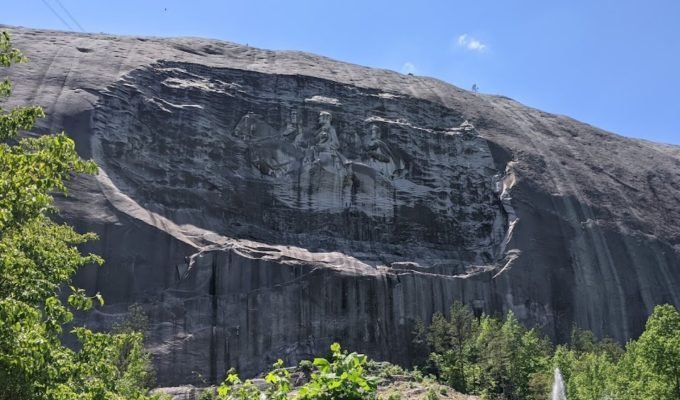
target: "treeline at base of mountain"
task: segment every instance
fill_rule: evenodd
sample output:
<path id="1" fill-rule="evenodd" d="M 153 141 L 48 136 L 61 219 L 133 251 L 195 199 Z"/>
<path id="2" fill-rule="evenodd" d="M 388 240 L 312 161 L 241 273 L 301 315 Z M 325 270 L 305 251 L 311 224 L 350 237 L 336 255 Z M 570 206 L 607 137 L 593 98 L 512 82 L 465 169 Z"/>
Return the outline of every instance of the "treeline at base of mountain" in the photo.
<path id="1" fill-rule="evenodd" d="M 429 326 L 421 324 L 414 333 L 415 344 L 425 356 L 412 371 L 407 371 L 396 365 L 371 361 L 359 354 L 342 352 L 338 343 L 332 345 L 330 359 L 318 358 L 311 362 L 303 361 L 298 368 L 284 368 L 282 361 L 276 363 L 265 379 L 266 387 L 259 387 L 248 380 L 242 382 L 234 370 L 230 371 L 225 381 L 214 391 L 205 391 L 203 399 L 259 399 L 260 394 L 272 399 L 339 399 L 402 398 L 395 392 L 381 397 L 377 396 L 379 385 L 389 385 L 395 377 L 416 382 L 437 382 L 459 393 L 477 395 L 483 399 L 532 400 L 546 400 L 552 392 L 556 367 L 561 371 L 567 396 L 569 400 L 628 399 L 680 399 L 680 312 L 670 304 L 657 306 L 648 320 L 645 331 L 638 339 L 623 346 L 610 339 L 597 340 L 590 331 L 573 328 L 570 344 L 553 346 L 548 338 L 540 336 L 536 330 L 523 327 L 511 312 L 502 318 L 483 315 L 478 319 L 467 306 L 456 302 L 450 309 L 448 318 L 436 313 Z M 290 373 L 302 374 L 294 380 L 305 382 L 294 389 Z M 428 399 L 440 398 L 441 390 L 426 393 Z"/>
<path id="2" fill-rule="evenodd" d="M 85 264 L 102 264 L 104 260 L 93 254 L 82 255 L 77 246 L 97 238 L 92 234 L 79 234 L 70 226 L 54 222 L 53 193 L 67 194 L 66 182 L 76 174 L 96 172 L 96 164 L 79 158 L 73 141 L 64 133 L 21 138 L 18 133 L 31 130 L 37 119 L 45 115 L 38 106 L 20 106 L 8 110 L 0 109 L 0 400 L 31 399 L 66 400 L 76 399 L 139 400 L 164 398 L 163 393 L 152 393 L 154 374 L 149 355 L 143 347 L 145 318 L 139 307 L 133 307 L 128 319 L 117 325 L 113 332 L 94 332 L 84 327 L 71 327 L 75 312 L 91 309 L 105 300 L 98 294 L 87 295 L 83 289 L 71 286 L 72 276 Z M 623 347 L 611 340 L 596 340 L 592 333 L 574 328 L 569 345 L 554 346 L 535 330 L 524 328 L 511 312 L 504 319 L 484 315 L 477 319 L 466 305 L 455 303 L 447 316 L 436 314 L 429 325 L 419 324 L 414 334 L 414 345 L 423 356 L 411 372 L 390 364 L 370 361 L 363 355 L 343 351 L 339 344 L 333 344 L 328 357 L 301 362 L 296 368 L 286 368 L 279 360 L 261 382 L 240 379 L 235 371 L 230 371 L 222 385 L 204 390 L 202 399 L 399 399 L 402 395 L 399 389 L 384 390 L 398 380 L 428 386 L 421 399 L 452 398 L 453 392 L 473 394 L 489 399 L 545 399 L 551 391 L 555 367 L 561 370 L 569 399 L 657 399 L 680 399 L 680 313 L 671 305 L 657 306 L 648 321 L 643 335 Z M 0 32 L 0 65 L 4 68 L 27 60 L 20 51 L 12 47 L 9 34 Z M 0 81 L 0 102 L 11 94 L 10 82 Z M 63 344 L 66 336 L 78 345 L 70 347 Z"/>

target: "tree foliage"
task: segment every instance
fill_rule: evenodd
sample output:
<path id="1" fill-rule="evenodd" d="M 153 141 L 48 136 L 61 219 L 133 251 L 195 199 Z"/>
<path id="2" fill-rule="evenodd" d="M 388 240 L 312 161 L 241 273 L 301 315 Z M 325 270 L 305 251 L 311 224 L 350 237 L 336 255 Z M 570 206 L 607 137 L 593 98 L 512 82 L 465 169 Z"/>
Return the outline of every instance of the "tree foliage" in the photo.
<path id="1" fill-rule="evenodd" d="M 629 342 L 624 348 L 609 338 L 599 340 L 589 331 L 573 328 L 570 345 L 559 345 L 553 350 L 549 342 L 535 331 L 524 328 L 510 311 L 504 320 L 484 315 L 477 319 L 462 304 L 455 304 L 451 309 L 449 319 L 436 313 L 427 331 L 428 342 L 431 352 L 430 361 L 439 380 L 464 393 L 477 394 L 488 399 L 546 399 L 551 390 L 554 368 L 560 369 L 564 379 L 568 398 L 572 400 L 633 399 L 680 399 L 680 313 L 671 305 L 657 306 L 648 320 L 645 331 L 638 340 Z"/>
<path id="2" fill-rule="evenodd" d="M 477 356 L 477 348 L 471 339 L 475 336 L 479 328 L 477 321 L 472 312 L 460 302 L 456 302 L 451 306 L 448 321 L 442 314 L 437 313 L 433 316 L 428 335 L 428 341 L 434 351 L 429 358 L 439 371 L 444 382 L 459 391 L 465 392 L 469 386 L 474 386 L 473 378 L 476 374 L 471 369 L 471 361 Z"/>
<path id="3" fill-rule="evenodd" d="M 548 360 L 548 342 L 534 331 L 525 329 L 511 312 L 503 321 L 487 315 L 477 319 L 468 307 L 457 301 L 450 309 L 448 319 L 440 314 L 435 314 L 429 328 L 428 337 L 431 348 L 430 360 L 440 380 L 460 392 L 478 394 L 487 398 L 528 399 L 533 389 L 533 375 L 543 370 Z"/>
<path id="4" fill-rule="evenodd" d="M 95 163 L 81 159 L 76 153 L 74 142 L 63 133 L 32 138 L 18 138 L 19 131 L 32 129 L 37 119 L 45 114 L 38 106 L 19 107 L 8 110 L 0 109 L 0 385 L 0 399 L 145 399 L 147 392 L 143 385 L 150 370 L 148 356 L 143 350 L 141 333 L 129 332 L 113 335 L 92 332 L 84 328 L 76 328 L 71 332 L 63 332 L 63 327 L 72 321 L 74 310 L 92 308 L 94 299 L 103 302 L 100 295 L 87 296 L 83 290 L 68 286 L 74 273 L 83 265 L 103 262 L 97 255 L 79 253 L 77 246 L 96 237 L 92 234 L 79 234 L 67 225 L 55 223 L 49 216 L 55 213 L 52 192 L 67 194 L 66 182 L 75 174 L 96 172 Z M 5 67 L 28 61 L 21 52 L 12 46 L 9 34 L 3 31 L 0 35 L 0 66 Z M 79 342 L 79 350 L 75 351 L 62 345 L 63 334 L 73 334 Z M 0 96 L 4 101 L 11 93 L 11 84 L 7 78 L 0 83 Z"/>
<path id="5" fill-rule="evenodd" d="M 609 385 L 614 396 L 621 399 L 680 399 L 680 314 L 677 309 L 670 305 L 662 305 L 656 307 L 647 322 L 645 330 L 638 340 L 627 344 L 625 353 L 616 367 L 616 374 Z"/>
<path id="6" fill-rule="evenodd" d="M 590 332 L 575 330 L 570 346 L 558 346 L 553 357 L 553 365 L 561 369 L 566 385 L 568 398 L 576 400 L 626 399 L 656 399 L 667 400 L 680 398 L 680 314 L 672 305 L 660 305 L 655 308 L 646 325 L 646 329 L 638 340 L 629 342 L 624 349 L 607 339 L 598 342 Z"/>
<path id="7" fill-rule="evenodd" d="M 542 400 L 550 397 L 555 367 L 561 369 L 569 400 L 668 400 L 680 398 L 680 313 L 671 305 L 657 306 L 648 320 L 645 331 L 638 340 L 629 342 L 625 349 L 610 339 L 598 340 L 592 333 L 575 327 L 572 332 L 571 343 L 553 348 L 547 338 L 540 336 L 536 330 L 524 328 L 511 311 L 502 319 L 485 315 L 478 318 L 463 304 L 457 303 L 452 306 L 448 315 L 435 314 L 429 327 L 414 336 L 419 345 L 427 345 L 431 351 L 428 369 L 434 372 L 438 380 L 462 393 L 479 395 L 482 399 L 517 400 Z M 266 387 L 260 389 L 250 380 L 242 381 L 232 369 L 216 393 L 206 392 L 202 400 L 289 399 L 300 400 L 367 399 L 376 398 L 376 386 L 380 379 L 387 381 L 395 375 L 421 381 L 423 377 L 419 370 L 408 372 L 397 366 L 367 360 L 365 356 L 341 351 L 338 343 L 331 345 L 332 359 L 316 358 L 313 362 L 301 361 L 299 371 L 304 371 L 310 380 L 299 388 L 292 388 L 290 374 L 280 359 L 266 377 Z M 438 398 L 438 394 L 430 390 L 425 397 Z M 400 398 L 398 394 L 389 392 L 387 398 Z"/>

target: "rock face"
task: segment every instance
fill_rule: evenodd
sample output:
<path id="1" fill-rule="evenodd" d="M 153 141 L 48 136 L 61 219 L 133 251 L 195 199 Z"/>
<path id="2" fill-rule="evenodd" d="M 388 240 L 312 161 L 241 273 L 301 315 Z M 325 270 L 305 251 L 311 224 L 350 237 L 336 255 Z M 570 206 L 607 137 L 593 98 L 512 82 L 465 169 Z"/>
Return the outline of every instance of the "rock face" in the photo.
<path id="1" fill-rule="evenodd" d="M 412 326 L 461 299 L 479 313 L 513 312 L 526 324 L 537 327 L 557 340 L 565 340 L 573 323 L 622 341 L 638 335 L 655 303 L 680 304 L 680 148 L 620 137 L 564 117 L 540 112 L 506 98 L 467 92 L 436 80 L 359 67 L 303 53 L 267 51 L 205 39 L 157 39 L 90 35 L 12 28 L 14 43 L 31 58 L 31 63 L 13 68 L 13 104 L 40 103 L 50 115 L 36 133 L 64 129 L 75 138 L 81 155 L 98 161 L 100 175 L 74 179 L 69 197 L 58 199 L 62 218 L 80 229 L 97 232 L 101 239 L 87 248 L 108 260 L 105 268 L 86 268 L 77 276 L 77 284 L 105 295 L 107 306 L 83 317 L 89 326 L 104 329 L 123 316 L 128 305 L 139 302 L 150 316 L 149 347 L 154 354 L 160 385 L 217 382 L 232 365 L 247 376 L 260 372 L 279 357 L 290 363 L 324 352 L 333 340 L 378 358 L 407 364 L 413 357 Z"/>
<path id="2" fill-rule="evenodd" d="M 462 116 L 436 104 L 314 78 L 287 76 L 272 77 L 262 73 L 173 62 L 160 62 L 134 71 L 109 87 L 96 106 L 93 121 L 94 155 L 116 186 L 147 208 L 181 225 L 190 224 L 227 237 L 245 237 L 271 244 L 297 246 L 318 251 L 340 251 L 372 266 L 414 262 L 451 274 L 465 272 L 466 266 L 492 263 L 503 256 L 502 244 L 507 232 L 507 217 L 497 194 L 501 179 L 486 141 L 478 136 L 470 123 L 460 128 Z M 335 97 L 320 97 L 317 93 L 331 94 Z"/>

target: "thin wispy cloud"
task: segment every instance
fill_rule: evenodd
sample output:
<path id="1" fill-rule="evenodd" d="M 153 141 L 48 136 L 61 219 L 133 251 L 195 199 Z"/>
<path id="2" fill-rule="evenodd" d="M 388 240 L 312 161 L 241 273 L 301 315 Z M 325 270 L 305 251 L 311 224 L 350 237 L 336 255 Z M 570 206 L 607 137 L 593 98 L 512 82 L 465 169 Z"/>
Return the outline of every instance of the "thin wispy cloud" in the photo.
<path id="1" fill-rule="evenodd" d="M 404 74 L 415 74 L 417 70 L 416 66 L 411 62 L 406 62 L 402 65 L 401 72 Z"/>
<path id="2" fill-rule="evenodd" d="M 464 48 L 471 51 L 482 52 L 487 49 L 487 45 L 483 43 L 479 40 L 466 34 L 461 34 L 457 39 L 457 45 L 462 48 Z"/>

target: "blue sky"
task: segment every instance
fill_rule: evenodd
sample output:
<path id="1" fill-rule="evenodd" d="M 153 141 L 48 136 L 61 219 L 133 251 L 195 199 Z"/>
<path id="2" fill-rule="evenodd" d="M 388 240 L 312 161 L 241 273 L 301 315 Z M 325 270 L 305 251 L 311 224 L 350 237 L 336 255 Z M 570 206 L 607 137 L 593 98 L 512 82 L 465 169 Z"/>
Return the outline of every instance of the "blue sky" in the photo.
<path id="1" fill-rule="evenodd" d="M 505 95 L 533 107 L 569 116 L 619 134 L 680 145 L 680 0 L 592 0 L 551 1 L 525 0 L 431 1 L 425 0 L 393 1 L 294 1 L 123 0 L 22 0 L 3 3 L 0 24 L 71 30 L 49 9 L 48 3 L 73 30 L 121 34 L 164 36 L 193 36 L 217 38 L 263 48 L 303 50 L 358 64 L 435 77 L 467 89 L 476 83 L 481 92 Z"/>

